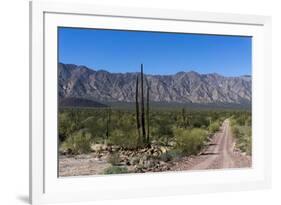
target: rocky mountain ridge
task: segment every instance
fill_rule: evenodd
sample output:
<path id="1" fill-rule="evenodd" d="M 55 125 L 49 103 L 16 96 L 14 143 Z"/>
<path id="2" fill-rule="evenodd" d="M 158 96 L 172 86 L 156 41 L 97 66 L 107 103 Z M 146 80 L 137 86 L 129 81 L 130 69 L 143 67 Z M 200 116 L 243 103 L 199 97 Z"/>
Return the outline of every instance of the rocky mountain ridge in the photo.
<path id="1" fill-rule="evenodd" d="M 190 72 L 179 72 L 173 75 L 144 75 L 150 89 L 150 100 L 154 102 L 163 102 L 167 103 L 171 102 L 184 103 L 225 103 L 246 104 L 250 104 L 252 95 L 251 88 L 251 76 L 246 75 L 235 77 L 226 77 L 215 73 L 211 74 L 200 74 L 191 70 Z M 59 98 L 66 98 L 72 97 L 79 98 L 86 98 L 104 102 L 108 101 L 127 102 L 134 102 L 135 98 L 135 92 L 136 80 L 138 73 L 113 73 L 103 70 L 93 70 L 84 66 L 79 66 L 71 64 L 66 64 L 58 63 L 58 74 Z"/>

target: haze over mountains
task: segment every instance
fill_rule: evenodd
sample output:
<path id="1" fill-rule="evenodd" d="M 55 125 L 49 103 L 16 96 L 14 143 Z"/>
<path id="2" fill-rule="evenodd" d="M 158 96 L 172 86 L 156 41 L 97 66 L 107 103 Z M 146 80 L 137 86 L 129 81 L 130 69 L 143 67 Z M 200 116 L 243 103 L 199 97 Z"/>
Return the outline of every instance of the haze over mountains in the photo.
<path id="1" fill-rule="evenodd" d="M 150 101 L 154 102 L 177 103 L 200 103 L 204 104 L 211 103 L 251 104 L 251 98 L 252 94 L 251 89 L 251 76 L 226 77 L 218 74 L 200 74 L 191 70 L 190 72 L 179 72 L 173 75 L 144 75 L 150 87 Z M 136 77 L 139 73 L 112 73 L 102 70 L 93 70 L 83 66 L 79 66 L 71 64 L 65 64 L 59 63 L 58 68 L 59 73 L 58 76 L 59 96 L 61 99 L 66 98 L 83 98 L 95 100 L 101 102 L 135 102 L 135 95 Z"/>

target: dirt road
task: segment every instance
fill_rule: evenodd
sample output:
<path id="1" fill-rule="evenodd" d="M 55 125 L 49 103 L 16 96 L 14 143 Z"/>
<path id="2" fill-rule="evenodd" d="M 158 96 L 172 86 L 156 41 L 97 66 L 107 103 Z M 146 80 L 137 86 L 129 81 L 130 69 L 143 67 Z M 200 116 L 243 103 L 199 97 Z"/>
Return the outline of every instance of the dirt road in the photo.
<path id="1" fill-rule="evenodd" d="M 200 155 L 192 157 L 186 157 L 182 159 L 178 162 L 172 167 L 172 171 L 187 170 L 215 169 L 230 168 L 236 168 L 251 167 L 251 157 L 246 156 L 239 151 L 235 149 L 235 142 L 232 135 L 230 127 L 230 122 L 227 118 L 223 123 L 219 131 L 215 133 L 209 145 Z"/>

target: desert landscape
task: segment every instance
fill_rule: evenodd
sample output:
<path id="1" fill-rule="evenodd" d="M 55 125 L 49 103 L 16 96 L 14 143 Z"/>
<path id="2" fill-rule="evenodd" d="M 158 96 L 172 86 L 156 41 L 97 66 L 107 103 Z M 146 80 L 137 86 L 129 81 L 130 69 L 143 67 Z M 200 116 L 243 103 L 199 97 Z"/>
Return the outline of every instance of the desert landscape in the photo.
<path id="1" fill-rule="evenodd" d="M 122 174 L 166 172 L 197 170 L 232 169 L 251 168 L 252 162 L 252 38 L 248 36 L 238 36 L 180 33 L 157 31 L 147 31 L 60 27 L 58 32 L 57 96 L 58 100 L 58 133 L 57 137 L 58 145 L 58 177 Z"/>
<path id="2" fill-rule="evenodd" d="M 211 169 L 242 168 L 251 167 L 251 76 L 227 77 L 215 73 L 211 74 L 200 74 L 194 71 L 186 72 L 179 72 L 173 75 L 149 75 L 144 73 L 142 64 L 139 72 L 129 73 L 113 73 L 103 70 L 96 71 L 87 67 L 60 63 L 58 66 L 59 74 L 59 177 L 104 174 L 142 173 L 149 172 L 176 171 Z"/>

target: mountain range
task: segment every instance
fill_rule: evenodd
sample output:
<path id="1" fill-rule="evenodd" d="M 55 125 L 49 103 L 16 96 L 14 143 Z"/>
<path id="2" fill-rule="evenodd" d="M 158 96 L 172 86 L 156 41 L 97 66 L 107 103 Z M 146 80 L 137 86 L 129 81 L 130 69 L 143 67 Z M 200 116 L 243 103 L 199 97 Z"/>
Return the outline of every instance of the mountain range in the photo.
<path id="1" fill-rule="evenodd" d="M 197 103 L 201 104 L 212 103 L 251 104 L 252 95 L 251 88 L 252 84 L 250 75 L 230 77 L 223 76 L 215 73 L 207 74 L 200 74 L 194 71 L 190 71 L 188 72 L 181 72 L 171 75 L 154 75 L 144 74 L 145 86 L 148 85 L 150 90 L 150 101 L 154 102 L 177 103 Z M 135 98 L 136 82 L 137 75 L 141 73 L 113 73 L 103 70 L 97 70 L 91 69 L 85 66 L 59 63 L 58 66 L 58 93 L 60 99 L 69 98 L 78 98 L 89 99 L 101 102 L 134 102 Z"/>

